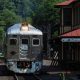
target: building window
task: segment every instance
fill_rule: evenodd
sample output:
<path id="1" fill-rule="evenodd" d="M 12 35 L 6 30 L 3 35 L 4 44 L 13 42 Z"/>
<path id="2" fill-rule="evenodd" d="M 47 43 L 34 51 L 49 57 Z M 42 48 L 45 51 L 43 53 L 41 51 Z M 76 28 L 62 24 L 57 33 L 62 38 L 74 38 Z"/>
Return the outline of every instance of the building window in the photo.
<path id="1" fill-rule="evenodd" d="M 32 43 L 33 46 L 39 46 L 40 44 L 40 39 L 36 38 L 33 38 Z"/>
<path id="2" fill-rule="evenodd" d="M 10 45 L 16 45 L 17 43 L 17 39 L 10 39 Z"/>
<path id="3" fill-rule="evenodd" d="M 28 39 L 22 39 L 22 44 L 28 44 Z"/>

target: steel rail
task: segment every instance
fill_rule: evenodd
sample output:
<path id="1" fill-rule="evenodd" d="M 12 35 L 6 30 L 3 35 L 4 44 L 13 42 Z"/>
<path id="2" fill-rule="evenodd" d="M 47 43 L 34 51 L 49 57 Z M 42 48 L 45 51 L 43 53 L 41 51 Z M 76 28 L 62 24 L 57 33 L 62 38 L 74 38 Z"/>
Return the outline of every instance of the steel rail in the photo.
<path id="1" fill-rule="evenodd" d="M 36 80 L 43 80 L 38 76 L 39 75 L 33 74 L 33 76 L 35 79 Z"/>

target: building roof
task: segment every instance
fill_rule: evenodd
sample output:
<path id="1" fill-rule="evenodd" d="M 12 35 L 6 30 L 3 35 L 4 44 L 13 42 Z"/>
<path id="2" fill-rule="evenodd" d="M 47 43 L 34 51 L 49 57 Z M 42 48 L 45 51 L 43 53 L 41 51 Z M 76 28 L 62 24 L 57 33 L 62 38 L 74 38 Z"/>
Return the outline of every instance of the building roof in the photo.
<path id="1" fill-rule="evenodd" d="M 80 37 L 80 29 L 77 29 L 72 31 L 67 33 L 66 33 L 60 36 L 63 37 Z"/>
<path id="2" fill-rule="evenodd" d="M 69 5 L 74 2 L 78 0 L 68 0 L 57 4 L 55 5 L 57 6 L 65 6 Z"/>

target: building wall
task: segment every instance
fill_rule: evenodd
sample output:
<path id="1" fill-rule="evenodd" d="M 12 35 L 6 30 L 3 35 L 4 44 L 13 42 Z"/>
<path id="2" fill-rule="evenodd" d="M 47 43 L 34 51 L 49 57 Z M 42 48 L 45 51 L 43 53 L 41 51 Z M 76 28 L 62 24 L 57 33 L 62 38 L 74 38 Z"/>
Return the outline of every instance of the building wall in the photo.
<path id="1" fill-rule="evenodd" d="M 64 33 L 72 30 L 78 28 L 80 28 L 80 7 L 76 7 L 75 5 L 71 6 L 70 5 L 68 6 L 64 7 L 66 6 L 61 7 L 61 11 L 59 12 L 61 13 L 60 16 L 61 16 L 60 19 L 60 34 L 64 34 Z M 77 4 L 76 3 L 76 5 L 77 5 Z"/>

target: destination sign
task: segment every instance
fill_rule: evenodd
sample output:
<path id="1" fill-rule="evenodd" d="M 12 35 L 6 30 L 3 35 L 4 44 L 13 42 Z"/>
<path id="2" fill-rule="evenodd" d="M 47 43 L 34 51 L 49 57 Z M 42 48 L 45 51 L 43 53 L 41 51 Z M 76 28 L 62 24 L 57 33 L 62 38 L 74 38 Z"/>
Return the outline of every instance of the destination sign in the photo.
<path id="1" fill-rule="evenodd" d="M 80 38 L 62 38 L 61 41 L 64 42 L 80 42 Z"/>

